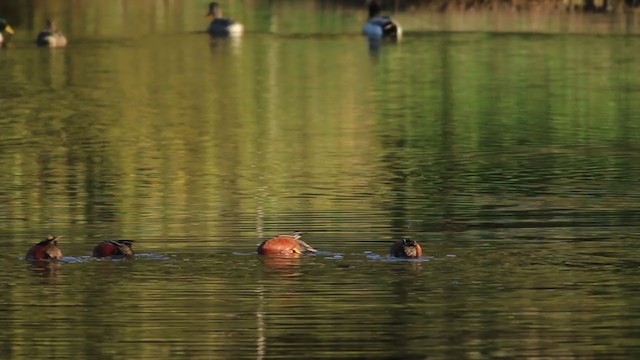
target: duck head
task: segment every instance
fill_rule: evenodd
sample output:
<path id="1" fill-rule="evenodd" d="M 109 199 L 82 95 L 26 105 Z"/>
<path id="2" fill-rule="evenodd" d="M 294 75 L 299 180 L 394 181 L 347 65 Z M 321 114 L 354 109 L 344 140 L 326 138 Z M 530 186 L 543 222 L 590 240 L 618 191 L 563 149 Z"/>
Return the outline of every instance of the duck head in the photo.
<path id="1" fill-rule="evenodd" d="M 55 30 L 55 24 L 53 20 L 51 19 L 47 19 L 45 25 L 45 29 L 46 29 L 52 32 Z"/>
<path id="2" fill-rule="evenodd" d="M 2 32 L 6 32 L 10 34 L 14 34 L 15 33 L 12 27 L 8 24 L 6 20 L 0 18 L 0 33 Z"/>
<path id="3" fill-rule="evenodd" d="M 369 17 L 370 19 L 379 16 L 382 10 L 380 5 L 377 0 L 374 0 L 370 1 L 368 9 L 369 11 Z"/>
<path id="4" fill-rule="evenodd" d="M 207 15 L 208 18 L 213 19 L 221 18 L 222 16 L 222 10 L 220 6 L 217 2 L 211 2 L 209 5 L 209 11 Z"/>

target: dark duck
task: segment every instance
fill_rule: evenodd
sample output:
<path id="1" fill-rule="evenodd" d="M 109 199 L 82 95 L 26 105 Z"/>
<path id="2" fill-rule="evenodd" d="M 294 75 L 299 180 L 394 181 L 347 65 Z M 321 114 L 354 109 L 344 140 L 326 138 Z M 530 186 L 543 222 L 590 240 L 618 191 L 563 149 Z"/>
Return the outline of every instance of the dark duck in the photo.
<path id="1" fill-rule="evenodd" d="M 416 241 L 405 238 L 395 242 L 391 245 L 390 250 L 390 256 L 398 258 L 418 258 L 422 256 L 422 250 L 420 245 Z"/>
<path id="2" fill-rule="evenodd" d="M 223 18 L 222 10 L 219 4 L 215 2 L 209 3 L 209 11 L 207 16 L 211 21 L 207 30 L 210 35 L 215 36 L 221 37 L 230 36 L 240 36 L 243 32 L 243 25 L 230 18 Z"/>
<path id="3" fill-rule="evenodd" d="M 399 24 L 390 17 L 381 15 L 382 9 L 377 0 L 372 0 L 369 4 L 369 18 L 363 27 L 363 32 L 369 39 L 376 40 L 386 39 L 399 40 L 402 35 L 402 30 Z"/>

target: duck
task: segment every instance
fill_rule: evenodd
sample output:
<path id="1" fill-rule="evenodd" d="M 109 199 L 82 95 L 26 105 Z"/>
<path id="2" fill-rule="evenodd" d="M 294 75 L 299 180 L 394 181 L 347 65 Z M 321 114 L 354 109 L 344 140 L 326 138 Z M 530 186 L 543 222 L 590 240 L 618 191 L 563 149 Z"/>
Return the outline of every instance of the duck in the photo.
<path id="1" fill-rule="evenodd" d="M 56 236 L 48 234 L 46 238 L 42 241 L 36 244 L 29 249 L 26 255 L 26 260 L 37 260 L 62 259 L 63 255 L 62 250 L 59 248 L 57 243 L 61 236 Z"/>
<path id="2" fill-rule="evenodd" d="M 262 242 L 257 249 L 258 254 L 263 255 L 297 256 L 307 253 L 314 253 L 318 251 L 302 240 L 301 241 L 302 232 L 294 232 L 289 235 L 278 235 Z"/>
<path id="3" fill-rule="evenodd" d="M 418 258 L 422 256 L 422 250 L 420 245 L 415 241 L 408 238 L 402 238 L 404 239 L 395 242 L 391 245 L 390 250 L 390 256 L 398 258 Z"/>
<path id="4" fill-rule="evenodd" d="M 372 0 L 369 4 L 368 10 L 369 12 L 369 18 L 363 27 L 363 34 L 372 40 L 390 39 L 395 40 L 399 40 L 402 35 L 402 29 L 398 23 L 388 16 L 381 16 L 382 7 L 377 0 Z"/>
<path id="5" fill-rule="evenodd" d="M 0 18 L 0 46 L 4 41 L 3 33 L 5 32 L 12 35 L 15 33 L 13 29 L 7 22 L 5 19 Z"/>
<path id="6" fill-rule="evenodd" d="M 218 37 L 231 36 L 238 36 L 242 34 L 244 29 L 242 24 L 230 18 L 224 18 L 222 12 L 221 6 L 216 2 L 211 2 L 209 5 L 209 10 L 207 17 L 212 20 L 209 25 L 207 30 L 210 35 Z"/>
<path id="7" fill-rule="evenodd" d="M 52 48 L 59 47 L 66 47 L 67 43 L 67 39 L 60 31 L 56 29 L 54 22 L 50 19 L 47 19 L 46 23 L 46 27 L 39 33 L 36 40 L 36 44 L 41 47 L 48 47 Z"/>
<path id="8" fill-rule="evenodd" d="M 134 240 L 107 240 L 99 243 L 94 247 L 93 252 L 93 257 L 106 257 L 115 256 L 130 257 L 134 256 L 133 246 Z"/>

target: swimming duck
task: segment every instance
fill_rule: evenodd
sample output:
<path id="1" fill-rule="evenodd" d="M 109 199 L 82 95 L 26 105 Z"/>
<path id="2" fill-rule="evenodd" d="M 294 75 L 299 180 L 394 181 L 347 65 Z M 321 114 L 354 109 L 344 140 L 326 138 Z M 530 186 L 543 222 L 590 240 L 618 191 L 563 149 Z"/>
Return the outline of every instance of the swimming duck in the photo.
<path id="1" fill-rule="evenodd" d="M 387 16 L 381 16 L 381 7 L 377 0 L 372 0 L 369 4 L 369 19 L 363 27 L 363 33 L 372 40 L 379 40 L 384 38 L 388 38 L 396 40 L 400 39 L 402 34 L 402 30 L 399 24 L 389 17 Z"/>
<path id="2" fill-rule="evenodd" d="M 265 241 L 260 244 L 257 249 L 258 254 L 267 255 L 297 256 L 307 252 L 314 253 L 318 251 L 300 239 L 301 238 L 302 232 L 295 232 L 290 235 L 279 235 Z"/>
<path id="3" fill-rule="evenodd" d="M 56 236 L 49 234 L 44 240 L 31 247 L 28 251 L 26 255 L 26 260 L 36 260 L 57 259 L 61 259 L 63 256 L 61 249 L 57 246 L 57 242 L 62 236 Z"/>
<path id="4" fill-rule="evenodd" d="M 56 28 L 54 23 L 52 19 L 47 19 L 46 26 L 38 35 L 36 40 L 36 44 L 41 47 L 65 47 L 67 44 L 67 40 L 65 36 L 58 30 Z"/>
<path id="5" fill-rule="evenodd" d="M 8 33 L 9 34 L 14 34 L 14 32 L 13 28 L 9 25 L 5 19 L 0 18 L 0 44 L 2 44 L 4 40 L 3 33 L 4 32 Z"/>
<path id="6" fill-rule="evenodd" d="M 403 239 L 395 242 L 391 245 L 390 250 L 390 256 L 400 258 L 418 258 L 422 256 L 422 250 L 420 245 L 415 241 L 407 238 L 403 238 Z"/>
<path id="7" fill-rule="evenodd" d="M 211 2 L 209 5 L 209 12 L 206 16 L 212 20 L 207 30 L 211 36 L 238 36 L 242 34 L 243 30 L 243 25 L 230 18 L 222 18 L 222 10 L 219 4 L 215 2 Z"/>
<path id="8" fill-rule="evenodd" d="M 96 257 L 122 256 L 129 257 L 134 256 L 133 245 L 134 241 L 130 240 L 107 240 L 99 243 L 94 247 L 93 252 L 93 256 Z"/>

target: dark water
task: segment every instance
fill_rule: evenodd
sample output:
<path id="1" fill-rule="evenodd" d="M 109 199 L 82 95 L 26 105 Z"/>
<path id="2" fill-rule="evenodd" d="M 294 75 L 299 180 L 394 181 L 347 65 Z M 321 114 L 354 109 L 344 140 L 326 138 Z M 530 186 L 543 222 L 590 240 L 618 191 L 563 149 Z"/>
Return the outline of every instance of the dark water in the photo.
<path id="1" fill-rule="evenodd" d="M 223 2 L 227 13 L 244 22 L 248 32 L 240 41 L 212 40 L 204 33 L 206 2 L 20 1 L 1 7 L 17 32 L 9 46 L 0 50 L 0 226 L 3 248 L 0 258 L 0 358 L 17 359 L 62 358 L 120 359 L 317 358 L 479 359 L 510 358 L 553 359 L 631 359 L 640 357 L 640 226 L 640 188 L 640 60 L 637 55 L 640 40 L 633 22 L 591 17 L 510 18 L 511 29 L 482 15 L 463 22 L 424 13 L 400 13 L 408 34 L 402 43 L 371 55 L 358 30 L 365 16 L 360 9 L 315 5 L 311 2 Z M 257 244 L 271 235 L 302 230 L 307 241 L 322 252 L 296 260 L 254 256 Z M 65 260 L 51 264 L 30 264 L 22 260 L 27 248 L 49 233 L 61 234 Z M 112 238 L 136 239 L 138 256 L 131 260 L 96 260 L 88 257 L 95 242 Z M 45 15 L 55 17 L 71 43 L 67 49 L 37 49 L 32 43 Z M 394 261 L 386 257 L 390 241 L 406 235 L 420 242 L 428 255 L 419 261 Z M 445 31 L 464 23 L 481 27 L 469 32 Z"/>

